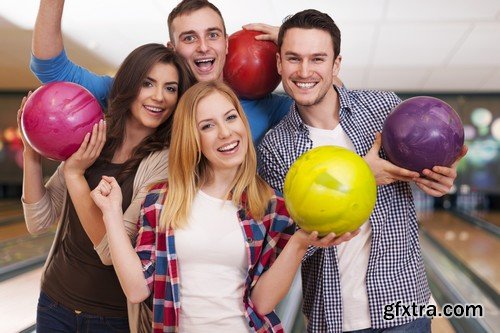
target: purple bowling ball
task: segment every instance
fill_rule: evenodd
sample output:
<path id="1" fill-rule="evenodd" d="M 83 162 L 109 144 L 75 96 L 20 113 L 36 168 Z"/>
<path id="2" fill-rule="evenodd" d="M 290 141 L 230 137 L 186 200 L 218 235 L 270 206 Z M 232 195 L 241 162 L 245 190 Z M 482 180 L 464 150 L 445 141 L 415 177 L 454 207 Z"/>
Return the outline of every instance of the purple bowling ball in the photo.
<path id="1" fill-rule="evenodd" d="M 33 92 L 26 102 L 21 120 L 21 128 L 30 145 L 43 156 L 50 159 L 62 161 L 67 159 L 79 148 L 86 134 L 92 131 L 93 125 L 103 118 L 102 110 L 96 98 L 86 89 L 78 84 L 67 82 L 54 82 L 42 86 Z"/>
<path id="2" fill-rule="evenodd" d="M 384 124 L 382 134 L 382 144 L 389 161 L 400 167 L 421 173 L 425 169 L 430 169 L 434 166 L 444 166 L 449 167 L 459 157 L 464 141 L 464 131 L 462 123 L 458 115 L 451 106 L 437 98 L 425 96 L 417 96 L 406 100 L 399 104 L 387 117 Z"/>

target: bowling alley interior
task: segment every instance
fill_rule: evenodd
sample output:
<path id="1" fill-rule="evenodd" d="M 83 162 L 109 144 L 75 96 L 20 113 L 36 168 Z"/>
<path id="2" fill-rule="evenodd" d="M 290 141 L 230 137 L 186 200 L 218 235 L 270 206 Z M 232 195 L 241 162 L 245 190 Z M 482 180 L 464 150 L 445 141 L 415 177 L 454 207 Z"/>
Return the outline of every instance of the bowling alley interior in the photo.
<path id="1" fill-rule="evenodd" d="M 449 316 L 437 316 L 432 319 L 432 332 L 499 332 L 500 320 L 500 45 L 500 2 L 496 0 L 432 1 L 391 0 L 325 1 L 266 1 L 237 2 L 228 0 L 213 0 L 224 16 L 228 35 L 235 32 L 245 23 L 260 22 L 278 26 L 286 16 L 307 8 L 315 8 L 332 16 L 342 31 L 342 64 L 338 77 L 346 89 L 369 89 L 394 91 L 403 100 L 421 96 L 432 96 L 448 104 L 461 119 L 467 154 L 456 163 L 457 176 L 450 191 L 441 197 L 430 196 L 411 183 L 413 200 L 417 214 L 421 250 L 432 295 L 439 309 L 446 305 L 480 305 L 482 315 L 466 315 L 462 312 Z M 26 227 L 21 200 L 23 180 L 23 143 L 17 123 L 17 114 L 22 98 L 42 85 L 29 68 L 32 35 L 38 7 L 38 0 L 3 1 L 0 5 L 0 171 L 0 333 L 34 332 L 41 275 L 54 238 L 56 226 L 41 234 L 30 234 Z M 66 1 L 62 27 L 66 52 L 72 61 L 98 74 L 113 76 L 124 57 L 137 46 L 150 42 L 165 43 L 168 39 L 166 20 L 176 1 L 149 0 L 145 1 L 89 0 L 84 2 Z M 286 332 L 299 333 L 306 332 L 306 320 L 301 311 L 303 302 L 300 279 L 297 275 L 288 294 L 276 309 Z M 43 158 L 43 177 L 47 181 L 61 162 Z M 434 150 L 435 155 L 447 154 L 447 145 Z M 52 134 L 52 140 L 63 142 L 68 139 Z M 274 92 L 285 94 L 281 84 Z"/>

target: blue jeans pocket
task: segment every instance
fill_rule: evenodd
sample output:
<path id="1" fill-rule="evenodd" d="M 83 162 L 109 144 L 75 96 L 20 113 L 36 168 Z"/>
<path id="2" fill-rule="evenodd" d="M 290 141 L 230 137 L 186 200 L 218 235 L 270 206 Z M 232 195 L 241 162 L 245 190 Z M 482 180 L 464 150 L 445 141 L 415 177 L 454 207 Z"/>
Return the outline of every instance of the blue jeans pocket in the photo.
<path id="1" fill-rule="evenodd" d="M 117 318 L 105 317 L 104 319 L 106 327 L 110 328 L 110 332 L 129 332 L 129 323 L 127 318 Z"/>
<path id="2" fill-rule="evenodd" d="M 45 294 L 46 293 L 40 292 L 40 294 L 37 307 L 37 311 L 41 311 L 44 312 L 49 311 L 54 309 L 59 305 Z"/>

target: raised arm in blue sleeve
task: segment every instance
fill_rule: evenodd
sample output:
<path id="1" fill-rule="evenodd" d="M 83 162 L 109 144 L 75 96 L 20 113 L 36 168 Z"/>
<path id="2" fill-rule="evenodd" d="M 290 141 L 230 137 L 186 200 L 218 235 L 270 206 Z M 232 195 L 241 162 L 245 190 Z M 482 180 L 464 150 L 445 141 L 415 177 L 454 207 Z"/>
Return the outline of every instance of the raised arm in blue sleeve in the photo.
<path id="1" fill-rule="evenodd" d="M 67 81 L 79 84 L 83 86 L 91 92 L 98 100 L 103 108 L 106 108 L 107 104 L 107 98 L 113 82 L 113 78 L 105 75 L 98 75 L 92 72 L 87 69 L 77 65 L 68 58 L 64 50 L 59 55 L 53 58 L 45 60 L 39 59 L 32 55 L 31 58 L 30 67 L 32 71 L 43 84 L 56 81 Z"/>

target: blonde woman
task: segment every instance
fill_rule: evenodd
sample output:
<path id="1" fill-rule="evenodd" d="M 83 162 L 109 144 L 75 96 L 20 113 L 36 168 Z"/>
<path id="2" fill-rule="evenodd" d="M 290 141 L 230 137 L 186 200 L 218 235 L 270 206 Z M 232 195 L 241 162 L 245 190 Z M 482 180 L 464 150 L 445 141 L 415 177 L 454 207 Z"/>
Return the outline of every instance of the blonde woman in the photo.
<path id="1" fill-rule="evenodd" d="M 169 181 L 154 186 L 146 197 L 140 217 L 140 229 L 135 250 L 123 240 L 126 236 L 121 220 L 121 191 L 115 180 L 105 176 L 91 196 L 101 209 L 107 230 L 111 253 L 117 274 L 126 295 L 133 302 L 140 302 L 153 293 L 153 329 L 158 332 L 283 332 L 282 326 L 273 309 L 286 294 L 308 246 L 332 246 L 352 238 L 355 234 L 347 234 L 337 238 L 333 233 L 319 240 L 316 232 L 308 234 L 300 230 L 295 233 L 295 225 L 288 215 L 282 197 L 271 189 L 256 173 L 256 154 L 253 147 L 248 123 L 236 96 L 227 86 L 221 83 L 210 82 L 197 84 L 188 90 L 181 99 L 174 116 L 172 140 L 169 155 Z"/>

